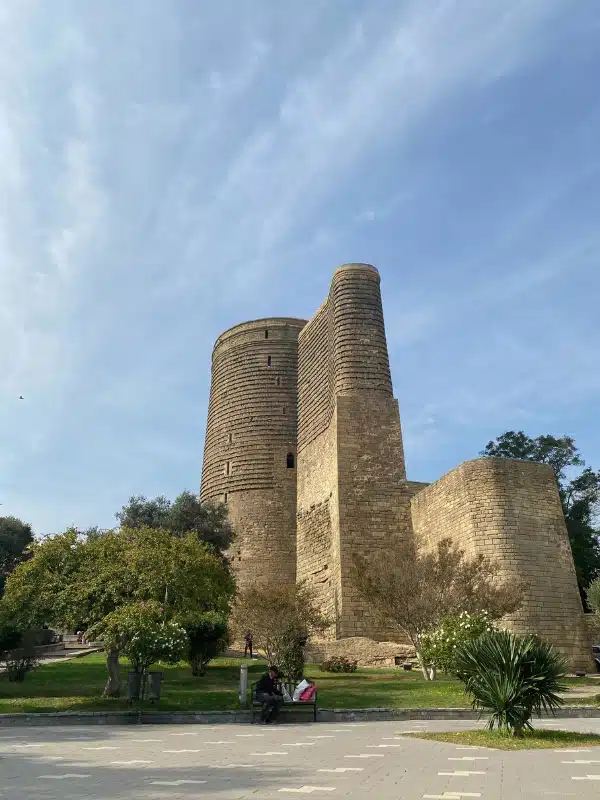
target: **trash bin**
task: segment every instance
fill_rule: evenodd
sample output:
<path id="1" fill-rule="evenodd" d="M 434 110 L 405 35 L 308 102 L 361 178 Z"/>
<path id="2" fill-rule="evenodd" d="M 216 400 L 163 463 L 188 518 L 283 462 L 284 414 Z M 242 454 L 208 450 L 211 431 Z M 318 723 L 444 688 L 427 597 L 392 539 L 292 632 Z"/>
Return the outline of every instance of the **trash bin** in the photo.
<path id="1" fill-rule="evenodd" d="M 140 694 L 142 682 L 142 677 L 141 673 L 135 672 L 128 672 L 127 691 L 127 695 L 129 700 L 131 701 L 140 699 Z"/>
<path id="2" fill-rule="evenodd" d="M 151 702 L 156 702 L 160 699 L 161 685 L 163 678 L 163 672 L 148 672 L 148 696 Z"/>

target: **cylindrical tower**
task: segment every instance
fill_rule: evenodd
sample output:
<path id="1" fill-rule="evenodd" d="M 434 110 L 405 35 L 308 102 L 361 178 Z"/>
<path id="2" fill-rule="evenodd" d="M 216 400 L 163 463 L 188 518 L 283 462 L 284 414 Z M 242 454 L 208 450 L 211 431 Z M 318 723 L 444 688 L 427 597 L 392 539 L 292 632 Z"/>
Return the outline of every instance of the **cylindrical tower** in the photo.
<path id="1" fill-rule="evenodd" d="M 201 500 L 226 502 L 236 538 L 230 554 L 239 586 L 254 580 L 266 579 L 296 582 L 296 483 L 298 336 L 306 321 L 293 318 L 269 318 L 238 324 L 218 337 L 213 350 L 211 387 L 201 483 Z"/>
<path id="2" fill-rule="evenodd" d="M 392 397 L 392 385 L 384 323 L 380 287 L 380 277 L 376 268 L 367 264 L 345 264 L 335 271 L 330 288 L 329 301 L 332 306 L 333 361 L 334 373 L 334 391 L 336 395 L 365 391 L 380 391 Z"/>

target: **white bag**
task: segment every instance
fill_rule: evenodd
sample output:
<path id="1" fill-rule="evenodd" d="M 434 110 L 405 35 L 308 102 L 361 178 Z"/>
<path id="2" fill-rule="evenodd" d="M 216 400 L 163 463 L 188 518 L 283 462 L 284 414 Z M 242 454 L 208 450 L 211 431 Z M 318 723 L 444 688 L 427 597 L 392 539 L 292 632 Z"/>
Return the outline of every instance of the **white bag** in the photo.
<path id="1" fill-rule="evenodd" d="M 306 679 L 303 679 L 301 683 L 295 688 L 293 695 L 293 702 L 298 702 L 302 693 L 310 684 Z"/>
<path id="2" fill-rule="evenodd" d="M 282 683 L 281 687 L 283 699 L 284 702 L 288 702 L 288 703 L 292 702 L 292 698 L 287 690 L 287 688 Z"/>

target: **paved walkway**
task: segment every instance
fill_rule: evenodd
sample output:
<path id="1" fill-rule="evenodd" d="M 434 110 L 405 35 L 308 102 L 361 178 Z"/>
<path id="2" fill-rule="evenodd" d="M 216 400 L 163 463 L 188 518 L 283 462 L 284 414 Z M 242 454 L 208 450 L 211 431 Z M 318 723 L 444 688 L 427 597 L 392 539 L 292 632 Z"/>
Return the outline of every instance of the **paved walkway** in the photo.
<path id="1" fill-rule="evenodd" d="M 598 798 L 600 794 L 600 747 L 571 750 L 547 750 L 508 752 L 463 747 L 402 737 L 409 730 L 456 730 L 475 727 L 473 722 L 380 722 L 359 724 L 286 724 L 275 726 L 226 725 L 212 726 L 195 725 L 69 728 L 17 728 L 0 730 L 0 795 L 3 800 L 107 800 L 111 798 L 134 798 L 141 800 L 191 800 L 195 798 L 227 800 L 283 798 L 287 796 L 350 797 L 359 800 L 424 800 L 470 798 L 521 800 L 537 798 Z M 542 726 L 600 733 L 600 720 L 577 720 L 546 721 Z"/>
<path id="2" fill-rule="evenodd" d="M 48 664 L 63 662 L 75 659 L 93 653 L 100 652 L 101 648 L 84 647 L 80 649 L 71 648 L 51 654 L 41 656 L 39 659 L 41 666 Z M 6 667 L 0 667 L 0 674 L 6 671 Z M 2 796 L 0 793 L 0 799 Z"/>

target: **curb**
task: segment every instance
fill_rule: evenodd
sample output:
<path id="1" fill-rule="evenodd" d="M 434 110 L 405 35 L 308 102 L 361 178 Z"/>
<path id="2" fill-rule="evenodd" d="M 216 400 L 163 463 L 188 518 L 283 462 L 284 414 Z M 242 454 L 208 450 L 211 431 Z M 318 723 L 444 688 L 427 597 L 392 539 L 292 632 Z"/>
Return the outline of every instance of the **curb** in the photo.
<path id="1" fill-rule="evenodd" d="M 240 709 L 233 711 L 179 712 L 141 711 L 111 712 L 52 712 L 0 714 L 0 727 L 22 726 L 99 725 L 176 724 L 230 724 L 251 723 L 252 711 Z M 423 720 L 479 720 L 482 715 L 472 709 L 456 708 L 424 708 L 410 709 L 362 708 L 364 709 L 318 709 L 318 722 L 396 721 Z M 563 707 L 556 712 L 554 718 L 600 718 L 600 706 Z M 541 717 L 553 717 L 550 713 Z"/>

